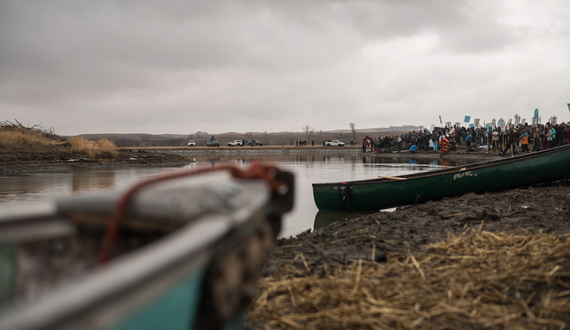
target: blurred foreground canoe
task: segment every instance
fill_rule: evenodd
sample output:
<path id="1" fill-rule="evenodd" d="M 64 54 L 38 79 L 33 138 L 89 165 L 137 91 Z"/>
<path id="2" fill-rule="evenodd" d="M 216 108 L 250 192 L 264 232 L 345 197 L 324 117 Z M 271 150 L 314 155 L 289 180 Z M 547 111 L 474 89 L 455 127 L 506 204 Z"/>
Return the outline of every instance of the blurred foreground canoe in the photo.
<path id="1" fill-rule="evenodd" d="M 27 329 L 229 329 L 242 327 L 244 311 L 255 290 L 262 262 L 270 252 L 281 225 L 281 216 L 293 207 L 294 175 L 271 166 L 255 164 L 249 169 L 224 167 L 198 172 L 178 172 L 141 182 L 125 192 L 67 198 L 32 207 L 2 211 L 0 218 L 0 330 Z"/>

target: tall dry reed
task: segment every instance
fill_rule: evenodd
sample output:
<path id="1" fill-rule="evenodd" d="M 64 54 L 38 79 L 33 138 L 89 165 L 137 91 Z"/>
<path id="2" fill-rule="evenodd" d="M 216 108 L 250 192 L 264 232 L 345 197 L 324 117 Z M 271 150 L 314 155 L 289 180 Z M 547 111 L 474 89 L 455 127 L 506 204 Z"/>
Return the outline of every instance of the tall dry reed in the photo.
<path id="1" fill-rule="evenodd" d="M 0 146 L 5 147 L 18 147 L 43 146 L 55 144 L 60 143 L 47 137 L 37 134 L 31 134 L 19 131 L 0 131 Z"/>
<path id="2" fill-rule="evenodd" d="M 88 140 L 80 137 L 72 137 L 68 139 L 71 146 L 71 151 L 77 154 L 87 156 L 93 158 L 107 158 L 114 157 L 117 153 L 115 144 L 107 139 L 103 139 L 95 141 Z"/>

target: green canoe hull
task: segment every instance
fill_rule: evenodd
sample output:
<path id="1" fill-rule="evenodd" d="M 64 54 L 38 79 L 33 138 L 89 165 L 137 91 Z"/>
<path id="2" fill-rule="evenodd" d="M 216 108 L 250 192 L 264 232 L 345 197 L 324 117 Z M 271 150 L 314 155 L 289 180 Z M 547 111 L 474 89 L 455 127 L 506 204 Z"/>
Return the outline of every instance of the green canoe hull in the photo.
<path id="1" fill-rule="evenodd" d="M 376 179 L 347 182 L 313 184 L 314 200 L 319 210 L 346 211 L 371 211 L 441 199 L 445 197 L 459 196 L 468 193 L 483 193 L 489 191 L 495 191 L 570 178 L 570 144 L 560 147 L 515 157 L 426 173 L 401 176 L 402 180 Z"/>
<path id="2" fill-rule="evenodd" d="M 396 147 L 392 147 L 388 148 L 383 148 L 377 149 L 377 153 L 387 153 L 398 152 L 398 148 Z M 400 152 L 401 151 L 409 150 L 412 144 L 406 144 L 408 145 L 404 145 L 400 148 Z"/>

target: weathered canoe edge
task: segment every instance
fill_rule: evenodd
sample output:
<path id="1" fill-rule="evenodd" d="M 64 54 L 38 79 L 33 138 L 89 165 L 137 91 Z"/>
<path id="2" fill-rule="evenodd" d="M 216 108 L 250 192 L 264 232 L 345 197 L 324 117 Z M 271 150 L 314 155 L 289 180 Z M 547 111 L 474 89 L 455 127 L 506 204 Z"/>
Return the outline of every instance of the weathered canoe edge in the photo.
<path id="1" fill-rule="evenodd" d="M 205 288 L 214 286 L 211 274 L 223 274 L 226 259 L 250 251 L 269 252 L 281 222 L 281 215 L 291 210 L 294 197 L 294 178 L 292 173 L 277 171 L 275 177 L 285 183 L 289 189 L 282 192 L 272 192 L 266 182 L 254 182 L 253 192 L 245 199 L 247 203 L 234 210 L 232 200 L 227 200 L 228 208 L 205 214 L 188 222 L 180 229 L 165 237 L 135 251 L 112 260 L 109 264 L 100 266 L 91 272 L 57 288 L 36 300 L 9 306 L 0 311 L 0 329 L 22 330 L 57 329 L 148 329 L 162 328 L 175 329 L 190 329 L 204 317 L 204 297 L 212 297 Z M 36 210 L 25 209 L 8 217 L 0 217 L 0 225 L 7 227 L 18 227 L 38 232 L 44 221 L 53 220 L 57 224 L 66 221 L 63 210 L 50 204 Z M 22 235 L 12 235 L 0 241 L 0 247 L 13 245 L 22 240 Z M 218 314 L 208 314 L 207 322 L 233 322 L 233 319 L 221 319 Z M 255 254 L 249 264 L 258 268 L 262 258 Z M 73 234 L 73 230 L 62 228 L 54 237 Z M 244 313 L 243 310 L 231 311 L 229 318 Z M 247 290 L 251 283 L 237 283 Z M 236 303 L 244 303 L 240 298 Z M 33 238 L 26 235 L 25 240 Z M 252 281 L 256 278 L 250 275 Z"/>

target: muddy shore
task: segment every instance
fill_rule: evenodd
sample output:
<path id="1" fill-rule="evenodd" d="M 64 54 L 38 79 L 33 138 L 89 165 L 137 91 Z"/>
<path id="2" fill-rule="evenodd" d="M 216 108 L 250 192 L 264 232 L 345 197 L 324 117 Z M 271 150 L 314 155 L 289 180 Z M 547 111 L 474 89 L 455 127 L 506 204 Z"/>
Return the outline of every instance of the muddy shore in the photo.
<path id="1" fill-rule="evenodd" d="M 370 260 L 374 247 L 376 260 L 397 255 L 416 254 L 425 251 L 428 246 L 447 237 L 450 233 L 456 236 L 471 228 L 493 231 L 514 232 L 519 230 L 534 232 L 541 231 L 557 235 L 570 234 L 570 180 L 563 180 L 547 184 L 541 184 L 522 189 L 517 189 L 481 194 L 468 193 L 462 196 L 398 208 L 393 212 L 379 212 L 353 219 L 334 223 L 314 231 L 309 230 L 294 237 L 278 239 L 277 246 L 270 260 L 265 264 L 264 275 L 268 276 L 278 272 L 281 265 L 291 264 L 297 255 L 302 254 L 310 268 L 325 263 L 347 264 L 351 260 L 363 259 Z M 299 258 L 292 264 L 305 269 L 304 263 Z"/>
<path id="2" fill-rule="evenodd" d="M 392 328 L 413 329 L 507 329 L 511 328 L 544 329 L 565 328 L 570 322 L 569 308 L 570 286 L 570 180 L 555 182 L 499 192 L 479 194 L 470 193 L 463 196 L 399 208 L 392 212 L 380 212 L 332 224 L 314 231 L 309 230 L 294 237 L 279 239 L 271 257 L 265 263 L 258 296 L 250 306 L 248 324 L 249 329 L 303 328 L 310 329 L 385 329 Z M 546 234 L 552 245 L 530 244 Z M 518 249 L 521 254 L 510 252 Z"/>
<path id="3" fill-rule="evenodd" d="M 146 166 L 182 166 L 192 161 L 186 157 L 171 153 L 165 153 L 152 151 L 141 149 L 118 149 L 116 154 L 113 158 L 93 159 L 80 155 L 75 154 L 65 147 L 45 147 L 40 149 L 18 148 L 4 148 L 0 149 L 0 175 L 12 175 L 33 172 L 43 172 L 68 171 L 74 168 L 97 167 L 123 167 Z"/>

